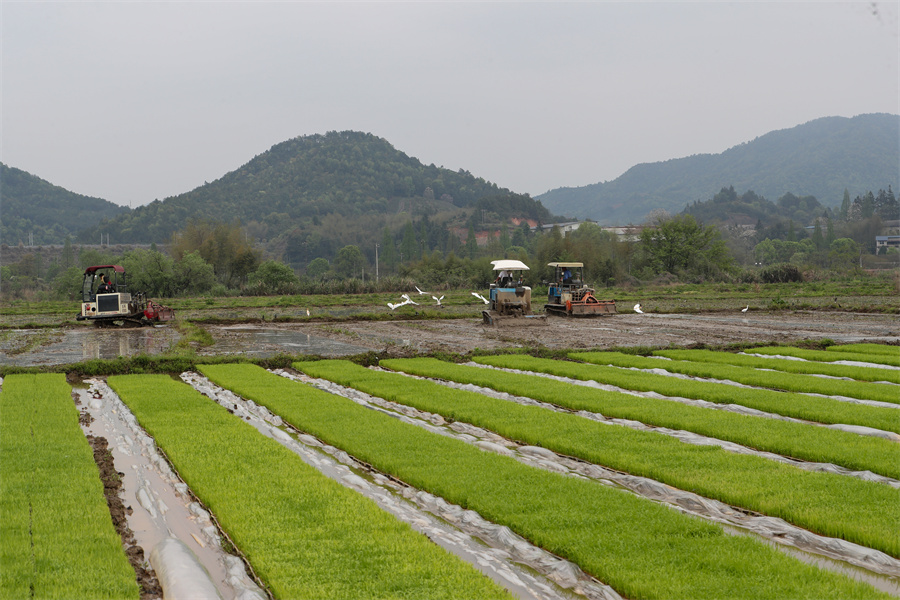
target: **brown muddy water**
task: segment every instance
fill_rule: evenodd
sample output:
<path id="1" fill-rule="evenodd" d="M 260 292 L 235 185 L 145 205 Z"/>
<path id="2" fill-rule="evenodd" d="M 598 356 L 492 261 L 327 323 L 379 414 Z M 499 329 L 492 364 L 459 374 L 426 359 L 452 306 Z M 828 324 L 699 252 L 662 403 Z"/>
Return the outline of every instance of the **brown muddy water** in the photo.
<path id="1" fill-rule="evenodd" d="M 96 328 L 20 329 L 8 330 L 0 334 L 0 364 L 19 366 L 44 366 L 70 364 L 93 359 L 112 359 L 143 354 L 156 355 L 164 353 L 181 339 L 181 335 L 176 329 L 164 326 L 133 328 Z M 345 356 L 365 352 L 366 348 L 316 335 L 274 326 L 237 325 L 233 326 L 209 326 L 205 328 L 213 335 L 216 344 L 199 350 L 200 355 L 241 355 L 262 358 L 281 353 L 327 356 Z"/>

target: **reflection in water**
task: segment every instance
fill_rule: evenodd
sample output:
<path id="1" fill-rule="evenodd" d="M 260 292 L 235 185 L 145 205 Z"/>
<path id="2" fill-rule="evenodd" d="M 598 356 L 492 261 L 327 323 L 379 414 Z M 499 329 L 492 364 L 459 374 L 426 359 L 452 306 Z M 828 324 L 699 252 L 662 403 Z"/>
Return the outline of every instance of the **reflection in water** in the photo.
<path id="1" fill-rule="evenodd" d="M 95 359 L 112 359 L 142 354 L 157 355 L 164 353 L 182 337 L 176 329 L 164 326 L 122 329 L 92 327 L 52 330 L 14 330 L 0 341 L 0 364 L 22 366 L 66 364 Z M 228 327 L 207 327 L 215 340 L 214 346 L 200 349 L 200 353 L 207 356 L 216 355 L 241 354 L 261 358 L 282 354 L 306 354 L 331 357 L 351 355 L 366 352 L 365 348 L 285 328 L 241 325 Z M 43 343 L 33 343 L 36 335 L 44 338 Z M 15 350 L 26 347 L 27 351 Z"/>
<path id="2" fill-rule="evenodd" d="M 281 353 L 292 354 L 304 354 L 324 356 L 344 356 L 365 352 L 366 348 L 333 340 L 286 328 L 266 327 L 241 325 L 222 327 L 211 327 L 207 329 L 217 341 L 213 347 L 204 349 L 202 353 L 207 355 L 240 353 L 250 356 L 262 358 Z"/>
<path id="3" fill-rule="evenodd" d="M 76 363 L 83 360 L 98 359 L 114 359 L 120 356 L 133 356 L 139 354 L 161 354 L 180 338 L 180 334 L 172 327 L 153 327 L 118 329 L 92 328 L 57 330 L 49 343 L 32 347 L 27 352 L 7 354 L 3 350 L 14 347 L 14 343 L 5 344 L 0 349 L 0 363 L 9 365 L 26 366 Z M 15 335 L 24 337 L 35 335 L 35 330 L 19 330 Z"/>

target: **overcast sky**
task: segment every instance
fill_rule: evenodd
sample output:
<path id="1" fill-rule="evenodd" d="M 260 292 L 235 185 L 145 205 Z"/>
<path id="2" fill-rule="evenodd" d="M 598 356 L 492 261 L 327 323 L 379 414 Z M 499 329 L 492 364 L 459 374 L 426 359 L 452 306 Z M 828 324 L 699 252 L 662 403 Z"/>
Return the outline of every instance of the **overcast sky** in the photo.
<path id="1" fill-rule="evenodd" d="M 900 26 L 898 2 L 261 2 L 1 2 L 0 9 L 2 43 L 0 161 L 76 192 L 131 207 L 183 193 L 236 169 L 275 144 L 297 136 L 343 130 L 371 132 L 424 163 L 465 170 L 514 191 L 535 196 L 556 187 L 579 186 L 614 179 L 635 164 L 723 151 L 773 130 L 789 128 L 820 117 L 900 111 Z"/>

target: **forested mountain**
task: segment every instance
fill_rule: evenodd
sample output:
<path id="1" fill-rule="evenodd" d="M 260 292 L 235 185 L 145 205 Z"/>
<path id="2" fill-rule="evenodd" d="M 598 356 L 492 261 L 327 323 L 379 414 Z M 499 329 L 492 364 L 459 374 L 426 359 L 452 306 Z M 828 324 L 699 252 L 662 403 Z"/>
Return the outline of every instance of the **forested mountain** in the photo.
<path id="1" fill-rule="evenodd" d="M 74 236 L 80 231 L 90 227 L 103 219 L 112 218 L 129 210 L 105 200 L 73 193 L 26 172 L 0 163 L 0 242 L 12 246 L 22 243 L 36 245 L 63 244 L 66 236 Z M 92 241 L 100 240 L 96 236 Z"/>
<path id="2" fill-rule="evenodd" d="M 687 206 L 682 213 L 692 215 L 700 222 L 722 226 L 752 226 L 769 227 L 781 221 L 793 221 L 797 227 L 802 227 L 812 222 L 817 218 L 830 218 L 833 212 L 824 206 L 813 196 L 798 197 L 791 193 L 786 194 L 774 201 L 762 197 L 751 190 L 739 195 L 732 186 L 722 189 L 708 201 L 697 201 Z"/>
<path id="3" fill-rule="evenodd" d="M 583 218 L 591 218 L 602 224 L 640 223 L 655 208 L 677 214 L 692 202 L 709 200 L 721 189 L 731 186 L 740 190 L 752 190 L 763 198 L 776 199 L 789 192 L 800 197 L 813 196 L 826 207 L 839 207 L 845 188 L 853 195 L 897 185 L 900 160 L 900 115 L 868 114 L 851 118 L 826 117 L 786 130 L 774 131 L 715 155 L 706 154 L 635 166 L 615 180 L 576 188 L 560 188 L 536 197 L 552 212 Z"/>
<path id="4" fill-rule="evenodd" d="M 365 231 L 372 231 L 373 218 L 404 213 L 409 217 L 457 211 L 461 208 L 473 206 L 481 197 L 509 195 L 509 191 L 463 170 L 456 172 L 423 163 L 397 150 L 385 140 L 368 133 L 346 131 L 298 137 L 276 145 L 238 169 L 192 191 L 141 207 L 83 233 L 81 240 L 92 240 L 99 231 L 109 232 L 113 239 L 128 243 L 165 242 L 191 218 L 212 218 L 227 222 L 238 220 L 259 239 L 272 240 L 298 229 L 319 229 L 326 219 L 331 227 L 321 235 L 336 235 L 335 225 L 351 221 Z M 518 209 L 529 217 L 547 222 L 551 214 L 529 197 Z"/>

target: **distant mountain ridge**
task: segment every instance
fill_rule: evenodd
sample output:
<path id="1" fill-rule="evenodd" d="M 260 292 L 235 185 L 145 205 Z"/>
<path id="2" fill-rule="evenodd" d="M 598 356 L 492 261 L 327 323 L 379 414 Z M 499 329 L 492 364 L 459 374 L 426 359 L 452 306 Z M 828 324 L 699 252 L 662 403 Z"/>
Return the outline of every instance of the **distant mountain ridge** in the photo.
<path id="1" fill-rule="evenodd" d="M 553 213 L 592 219 L 604 224 L 640 223 L 653 209 L 664 209 L 673 214 L 680 212 L 691 202 L 709 200 L 723 188 L 732 186 L 740 192 L 751 190 L 773 202 L 786 193 L 815 197 L 826 207 L 840 206 L 845 188 L 852 196 L 892 186 L 897 188 L 900 165 L 900 116 L 882 113 L 861 115 L 852 118 L 825 117 L 788 129 L 771 132 L 715 155 L 705 154 L 634 166 L 616 180 L 574 188 L 559 188 L 535 197 Z"/>
<path id="2" fill-rule="evenodd" d="M 24 171 L 0 163 L 0 242 L 11 246 L 22 245 L 38 245 L 63 244 L 67 236 L 74 237 L 77 233 L 94 225 L 104 219 L 112 218 L 130 210 L 103 199 L 86 196 L 71 192 Z M 100 241 L 96 237 L 91 241 Z"/>

